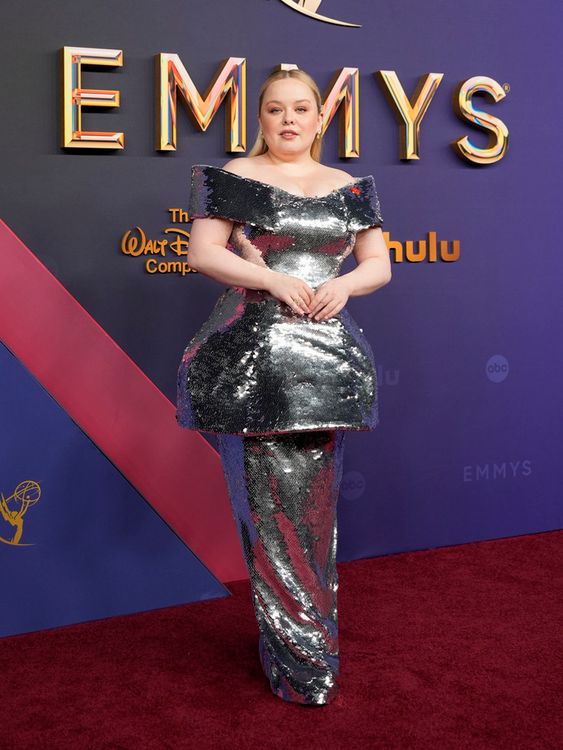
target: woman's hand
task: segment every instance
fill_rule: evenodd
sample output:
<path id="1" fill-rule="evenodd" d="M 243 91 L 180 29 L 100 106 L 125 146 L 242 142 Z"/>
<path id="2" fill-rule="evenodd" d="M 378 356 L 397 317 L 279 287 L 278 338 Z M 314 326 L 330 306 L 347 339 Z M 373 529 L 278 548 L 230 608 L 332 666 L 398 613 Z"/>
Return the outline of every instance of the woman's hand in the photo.
<path id="1" fill-rule="evenodd" d="M 302 315 L 308 314 L 309 309 L 315 295 L 314 290 L 303 280 L 297 277 L 278 272 L 273 271 L 268 273 L 266 290 L 275 298 L 285 303 L 295 312 Z"/>
<path id="2" fill-rule="evenodd" d="M 317 320 L 323 320 L 331 317 L 337 314 L 346 304 L 350 295 L 349 288 L 343 277 L 336 277 L 325 282 L 318 287 L 316 291 L 308 314 L 310 318 Z"/>

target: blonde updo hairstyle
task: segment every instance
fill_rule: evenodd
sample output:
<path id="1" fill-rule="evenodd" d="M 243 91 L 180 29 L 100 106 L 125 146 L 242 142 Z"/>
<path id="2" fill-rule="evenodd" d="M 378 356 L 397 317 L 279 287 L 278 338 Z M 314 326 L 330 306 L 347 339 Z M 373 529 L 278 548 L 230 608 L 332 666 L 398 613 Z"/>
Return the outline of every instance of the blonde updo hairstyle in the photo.
<path id="1" fill-rule="evenodd" d="M 312 77 L 307 73 L 301 69 L 275 70 L 267 77 L 260 88 L 258 106 L 258 114 L 260 114 L 265 93 L 270 84 L 278 80 L 288 78 L 294 78 L 299 80 L 308 85 L 313 93 L 319 114 L 322 109 L 322 100 L 320 90 Z M 249 157 L 257 156 L 268 152 L 268 147 L 263 137 L 261 129 L 259 126 L 256 139 L 250 151 L 247 155 Z M 322 131 L 320 136 L 315 138 L 311 145 L 310 154 L 314 160 L 320 162 L 322 146 Z"/>

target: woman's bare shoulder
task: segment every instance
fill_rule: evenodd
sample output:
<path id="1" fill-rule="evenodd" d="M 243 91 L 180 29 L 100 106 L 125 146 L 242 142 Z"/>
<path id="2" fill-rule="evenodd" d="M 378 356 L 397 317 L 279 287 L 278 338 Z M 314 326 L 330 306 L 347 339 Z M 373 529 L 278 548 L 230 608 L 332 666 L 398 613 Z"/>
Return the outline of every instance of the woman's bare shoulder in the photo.
<path id="1" fill-rule="evenodd" d="M 230 160 L 223 165 L 222 169 L 244 177 L 254 177 L 256 172 L 256 157 L 239 157 Z"/>
<path id="2" fill-rule="evenodd" d="M 327 176 L 336 183 L 336 188 L 344 187 L 356 178 L 345 171 L 337 168 L 326 167 L 326 172 Z"/>

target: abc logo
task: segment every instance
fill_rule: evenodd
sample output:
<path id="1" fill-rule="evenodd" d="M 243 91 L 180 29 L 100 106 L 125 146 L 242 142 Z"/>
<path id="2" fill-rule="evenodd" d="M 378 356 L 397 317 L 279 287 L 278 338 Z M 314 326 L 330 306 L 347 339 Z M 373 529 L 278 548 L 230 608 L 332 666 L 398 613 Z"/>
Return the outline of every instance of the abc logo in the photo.
<path id="1" fill-rule="evenodd" d="M 349 471 L 344 474 L 341 483 L 340 491 L 343 497 L 348 500 L 354 500 L 360 497 L 364 492 L 366 483 L 363 474 L 357 471 Z"/>
<path id="2" fill-rule="evenodd" d="M 509 364 L 507 359 L 502 355 L 497 354 L 490 357 L 486 364 L 486 374 L 489 380 L 496 383 L 502 382 L 507 377 L 509 370 Z"/>

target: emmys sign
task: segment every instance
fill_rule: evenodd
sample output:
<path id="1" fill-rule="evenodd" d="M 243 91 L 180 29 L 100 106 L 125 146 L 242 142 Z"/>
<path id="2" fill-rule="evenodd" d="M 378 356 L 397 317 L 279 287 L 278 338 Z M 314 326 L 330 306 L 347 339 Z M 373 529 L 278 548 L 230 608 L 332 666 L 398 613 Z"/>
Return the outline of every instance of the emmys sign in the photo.
<path id="1" fill-rule="evenodd" d="M 225 99 L 226 105 L 225 134 L 225 151 L 233 153 L 246 151 L 246 58 L 230 57 L 220 64 L 205 93 L 201 95 L 178 54 L 161 52 L 155 55 L 156 151 L 175 151 L 177 142 L 178 96 L 197 129 L 205 132 Z M 83 67 L 87 65 L 123 66 L 123 50 L 67 46 L 61 49 L 61 147 L 68 149 L 86 148 L 109 149 L 125 149 L 125 136 L 123 132 L 87 131 L 83 126 L 83 108 L 90 106 L 120 107 L 120 94 L 118 90 L 85 88 L 82 84 Z M 472 101 L 475 94 L 486 93 L 496 102 L 504 98 L 508 83 L 503 86 L 488 76 L 475 76 L 458 84 L 454 99 L 454 108 L 460 118 L 480 127 L 488 133 L 489 141 L 485 147 L 478 147 L 464 135 L 450 144 L 460 158 L 473 164 L 490 165 L 503 158 L 508 149 L 508 129 L 501 120 L 477 108 Z M 420 130 L 423 119 L 444 77 L 444 73 L 427 73 L 420 78 L 413 94 L 408 97 L 395 71 L 379 70 L 373 72 L 398 123 L 399 133 L 399 159 L 417 161 L 420 157 Z M 323 97 L 323 133 L 339 115 L 339 157 L 359 157 L 359 68 L 343 67 L 336 71 Z M 290 63 L 278 65 L 279 69 L 290 69 L 298 67 Z M 297 6 L 288 0 L 287 4 Z"/>

